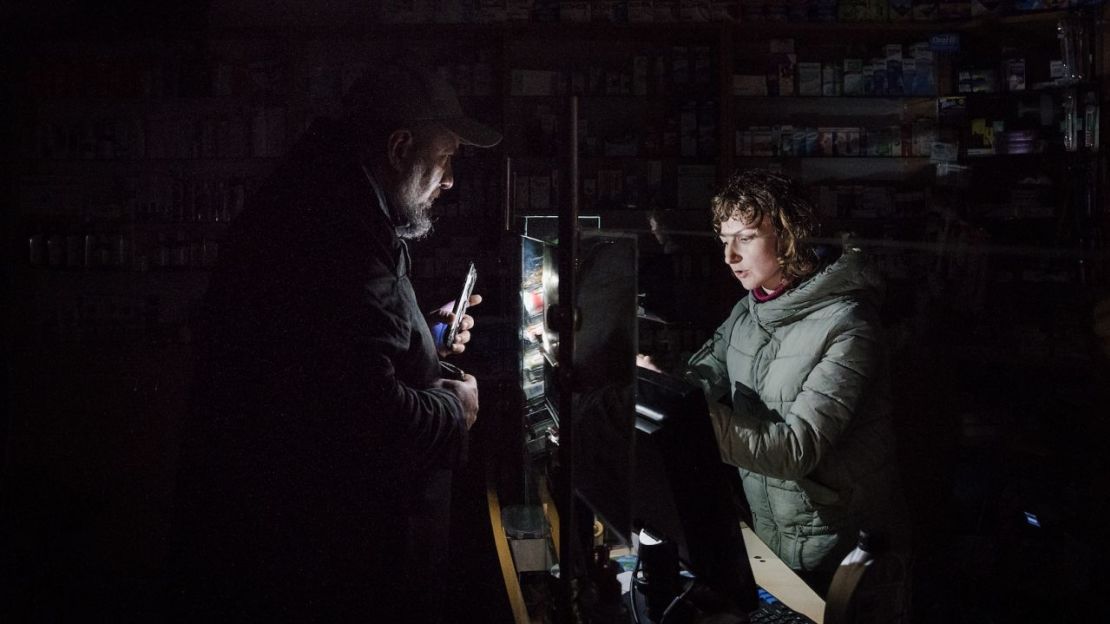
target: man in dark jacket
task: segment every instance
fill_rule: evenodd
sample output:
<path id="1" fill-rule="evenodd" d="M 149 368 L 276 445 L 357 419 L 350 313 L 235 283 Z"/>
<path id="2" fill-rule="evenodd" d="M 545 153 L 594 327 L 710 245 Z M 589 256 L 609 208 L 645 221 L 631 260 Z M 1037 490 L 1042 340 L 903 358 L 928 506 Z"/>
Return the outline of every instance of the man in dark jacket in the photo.
<path id="1" fill-rule="evenodd" d="M 410 285 L 411 263 L 405 240 L 426 235 L 433 201 L 453 184 L 451 158 L 460 143 L 488 147 L 500 141 L 500 134 L 463 116 L 454 91 L 441 77 L 409 62 L 382 67 L 350 89 L 343 119 L 315 123 L 232 227 L 205 301 L 199 334 L 194 416 L 185 431 L 179 482 L 174 585 L 177 617 L 182 620 L 435 622 L 440 614 L 441 577 L 445 573 L 451 470 L 465 460 L 468 430 L 478 415 L 476 378 L 445 379 L 439 357 L 463 350 L 474 320 L 467 316 L 453 345 L 437 344 Z"/>

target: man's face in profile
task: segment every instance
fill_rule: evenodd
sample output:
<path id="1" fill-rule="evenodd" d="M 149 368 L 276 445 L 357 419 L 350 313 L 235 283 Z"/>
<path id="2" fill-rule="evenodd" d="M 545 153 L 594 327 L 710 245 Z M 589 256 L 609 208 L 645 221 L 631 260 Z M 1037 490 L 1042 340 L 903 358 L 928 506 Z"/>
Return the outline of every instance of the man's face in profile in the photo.
<path id="1" fill-rule="evenodd" d="M 407 219 L 407 224 L 398 227 L 398 236 L 407 239 L 419 239 L 428 234 L 432 226 L 430 213 L 432 205 L 441 192 L 450 189 L 453 185 L 452 157 L 458 149 L 459 141 L 458 137 L 442 127 L 433 126 L 413 130 L 412 147 L 405 156 L 398 186 L 391 200 Z"/>

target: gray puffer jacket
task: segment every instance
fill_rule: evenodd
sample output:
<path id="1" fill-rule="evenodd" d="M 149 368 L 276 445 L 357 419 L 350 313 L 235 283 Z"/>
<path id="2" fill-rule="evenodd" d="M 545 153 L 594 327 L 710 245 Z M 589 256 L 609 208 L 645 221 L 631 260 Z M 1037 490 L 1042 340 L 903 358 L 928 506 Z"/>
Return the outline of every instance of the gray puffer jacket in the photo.
<path id="1" fill-rule="evenodd" d="M 750 296 L 741 300 L 715 334 L 690 360 L 686 378 L 702 387 L 709 400 L 723 460 L 738 467 L 757 533 L 787 565 L 797 570 L 814 570 L 835 563 L 854 546 L 857 529 L 885 527 L 884 513 L 894 508 L 894 443 L 891 423 L 885 346 L 878 314 L 882 283 L 858 250 L 848 250 L 835 262 L 777 298 L 760 303 Z"/>

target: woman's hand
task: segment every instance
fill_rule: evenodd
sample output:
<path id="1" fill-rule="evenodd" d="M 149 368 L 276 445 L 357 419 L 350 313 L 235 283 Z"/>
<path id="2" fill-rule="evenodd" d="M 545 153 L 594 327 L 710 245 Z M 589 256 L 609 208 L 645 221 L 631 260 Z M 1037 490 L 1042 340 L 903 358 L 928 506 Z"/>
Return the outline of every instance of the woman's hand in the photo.
<path id="1" fill-rule="evenodd" d="M 664 373 L 664 371 L 658 367 L 650 356 L 643 354 L 637 354 L 636 359 L 636 365 L 639 367 L 654 371 L 660 373 Z"/>

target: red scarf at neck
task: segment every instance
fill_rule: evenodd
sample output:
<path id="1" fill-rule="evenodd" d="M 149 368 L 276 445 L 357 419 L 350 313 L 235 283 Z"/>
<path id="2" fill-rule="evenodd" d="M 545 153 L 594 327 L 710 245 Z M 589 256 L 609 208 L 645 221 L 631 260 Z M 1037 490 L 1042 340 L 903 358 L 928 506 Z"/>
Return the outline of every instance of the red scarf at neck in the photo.
<path id="1" fill-rule="evenodd" d="M 777 290 L 766 292 L 760 285 L 750 291 L 753 298 L 759 303 L 770 301 L 780 296 L 790 288 L 791 284 L 789 281 L 780 286 Z"/>

